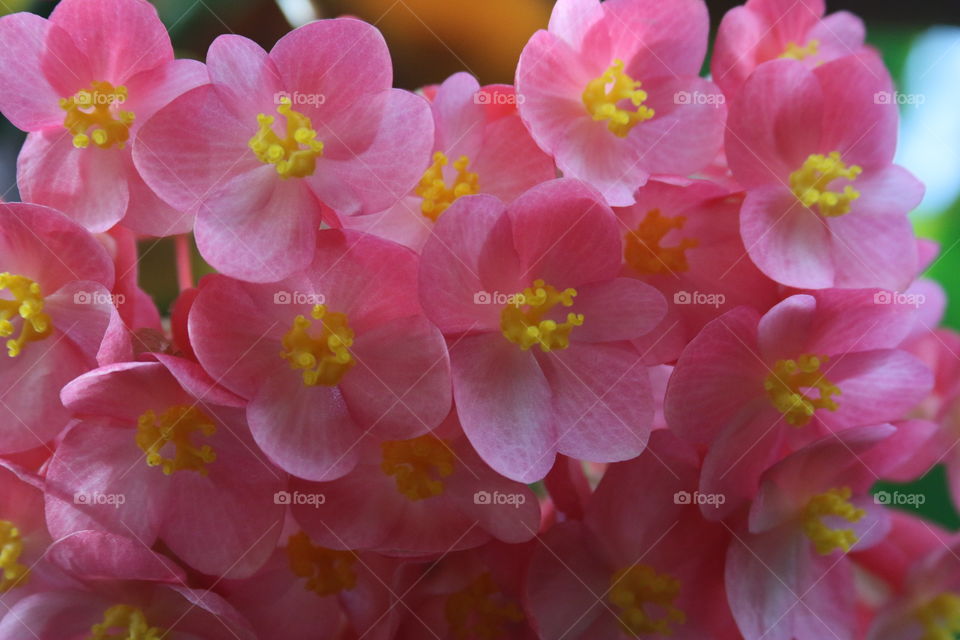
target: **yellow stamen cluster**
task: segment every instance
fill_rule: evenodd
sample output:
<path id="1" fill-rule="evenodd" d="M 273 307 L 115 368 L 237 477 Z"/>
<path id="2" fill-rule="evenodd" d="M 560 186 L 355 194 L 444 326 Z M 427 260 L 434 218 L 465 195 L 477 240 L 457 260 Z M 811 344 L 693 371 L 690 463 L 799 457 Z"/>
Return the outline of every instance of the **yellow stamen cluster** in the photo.
<path id="1" fill-rule="evenodd" d="M 558 304 L 567 307 L 573 306 L 573 299 L 578 292 L 570 287 L 561 292 L 539 279 L 521 293 L 515 296 L 513 302 L 505 306 L 501 314 L 501 329 L 504 336 L 509 340 L 519 345 L 522 350 L 527 350 L 538 344 L 543 352 L 548 352 L 554 349 L 566 349 L 569 345 L 569 337 L 574 327 L 583 325 L 584 319 L 583 314 L 567 313 L 565 321 L 560 322 L 544 317 Z"/>
<path id="2" fill-rule="evenodd" d="M 312 127 L 311 118 L 293 109 L 290 97 L 281 97 L 277 112 L 286 119 L 286 138 L 280 138 L 273 129 L 275 116 L 259 113 L 257 117 L 259 129 L 248 143 L 250 148 L 263 163 L 275 165 L 277 172 L 282 179 L 293 177 L 301 178 L 312 175 L 316 168 L 316 158 L 323 155 L 324 144 L 316 139 L 317 133 Z"/>
<path id="3" fill-rule="evenodd" d="M 650 210 L 636 229 L 626 234 L 624 256 L 627 263 L 640 273 L 647 274 L 686 272 L 689 268 L 685 250 L 697 247 L 699 243 L 697 239 L 689 238 L 682 238 L 676 246 L 664 247 L 659 244 L 671 230 L 680 230 L 687 220 L 682 216 L 667 217 L 662 215 L 659 209 Z"/>
<path id="4" fill-rule="evenodd" d="M 383 456 L 381 468 L 384 473 L 395 478 L 398 491 L 412 501 L 425 499 L 440 495 L 444 490 L 443 478 L 449 477 L 454 471 L 454 456 L 447 444 L 435 436 L 428 434 L 410 440 L 381 442 Z"/>
<path id="5" fill-rule="evenodd" d="M 195 432 L 208 437 L 216 432 L 214 421 L 194 406 L 178 405 L 169 408 L 158 417 L 152 409 L 139 416 L 136 443 L 146 454 L 146 462 L 150 467 L 161 466 L 164 474 L 169 475 L 177 471 L 186 470 L 196 471 L 202 475 L 207 475 L 208 471 L 205 465 L 215 462 L 216 455 L 210 445 L 197 446 L 192 439 Z M 165 457 L 162 452 L 168 444 L 174 447 L 173 457 Z"/>
<path id="6" fill-rule="evenodd" d="M 437 151 L 434 155 L 432 164 L 423 175 L 415 191 L 416 195 L 422 198 L 421 210 L 424 216 L 434 221 L 458 198 L 465 195 L 471 195 L 479 193 L 478 174 L 468 171 L 469 160 L 467 156 L 462 156 L 453 163 L 453 168 L 457 170 L 457 174 L 453 181 L 453 186 L 448 188 L 443 175 L 443 167 L 448 164 L 449 159 L 443 152 Z"/>
<path id="7" fill-rule="evenodd" d="M 168 634 L 164 629 L 149 626 L 144 613 L 141 609 L 128 605 L 119 604 L 110 607 L 103 613 L 103 622 L 92 626 L 90 640 L 160 640 Z"/>
<path id="8" fill-rule="evenodd" d="M 19 562 L 23 549 L 23 542 L 19 530 L 12 522 L 5 520 L 0 520 L 0 569 L 2 573 L 0 577 L 0 594 L 4 593 L 25 583 L 29 576 L 29 568 Z"/>
<path id="9" fill-rule="evenodd" d="M 43 312 L 44 301 L 39 284 L 29 278 L 4 272 L 0 274 L 0 292 L 8 290 L 13 297 L 13 300 L 0 298 L 0 337 L 11 337 L 16 329 L 10 319 L 18 316 L 23 320 L 18 337 L 7 340 L 6 345 L 9 357 L 18 357 L 26 343 L 42 340 L 52 334 L 52 326 L 50 316 Z"/>
<path id="10" fill-rule="evenodd" d="M 796 60 L 803 60 L 809 57 L 816 56 L 819 52 L 820 41 L 816 39 L 811 39 L 803 47 L 792 41 L 788 42 L 784 52 L 778 57 L 783 58 L 788 58 Z"/>
<path id="11" fill-rule="evenodd" d="M 507 636 L 506 625 L 520 623 L 525 617 L 517 604 L 506 599 L 500 592 L 490 573 L 483 573 L 463 589 L 450 595 L 445 603 L 445 616 L 453 636 L 457 640 L 496 640 Z"/>
<path id="12" fill-rule="evenodd" d="M 289 362 L 292 369 L 302 371 L 303 385 L 310 386 L 322 385 L 336 386 L 345 374 L 355 363 L 349 349 L 353 345 L 354 331 L 349 327 L 347 315 L 341 313 L 328 311 L 324 304 L 313 306 L 311 313 L 312 320 L 319 321 L 320 327 L 318 331 L 312 331 L 314 322 L 300 314 L 294 319 L 292 328 L 285 334 L 282 341 L 283 349 L 279 356 Z"/>
<path id="13" fill-rule="evenodd" d="M 839 152 L 834 151 L 827 155 L 811 154 L 799 169 L 790 174 L 789 181 L 791 192 L 807 207 L 816 207 L 821 215 L 828 217 L 837 217 L 850 212 L 852 202 L 860 197 L 860 193 L 849 184 L 844 186 L 842 192 L 831 191 L 827 188 L 834 179 L 855 180 L 862 172 L 862 168 L 856 165 L 848 167 L 841 159 Z"/>
<path id="14" fill-rule="evenodd" d="M 924 634 L 920 640 L 955 640 L 960 634 L 960 594 L 945 592 L 932 599 L 917 610 L 914 614 L 924 628 Z"/>
<path id="15" fill-rule="evenodd" d="M 590 81 L 582 95 L 582 100 L 588 112 L 595 121 L 608 121 L 607 129 L 619 137 L 626 137 L 632 128 L 638 124 L 652 118 L 655 114 L 654 110 L 642 104 L 648 99 L 648 94 L 640 88 L 642 83 L 634 80 L 624 72 L 624 61 L 616 60 L 601 76 Z M 619 107 L 624 100 L 631 102 L 633 109 Z"/>
<path id="16" fill-rule="evenodd" d="M 827 555 L 839 548 L 846 552 L 859 540 L 853 529 L 834 529 L 823 522 L 824 517 L 837 517 L 853 524 L 865 516 L 865 511 L 855 507 L 849 502 L 852 493 L 849 487 L 831 489 L 810 499 L 803 511 L 802 515 L 804 532 L 814 544 L 818 554 Z"/>
<path id="17" fill-rule="evenodd" d="M 634 565 L 617 571 L 612 577 L 608 600 L 620 610 L 618 618 L 624 631 L 632 637 L 643 637 L 647 634 L 671 635 L 673 630 L 671 625 L 683 625 L 686 621 L 686 614 L 674 605 L 680 591 L 681 585 L 677 579 L 667 574 L 659 574 L 651 567 L 644 565 Z"/>
<path id="18" fill-rule="evenodd" d="M 301 531 L 290 537 L 287 546 L 287 555 L 291 571 L 300 578 L 306 578 L 305 589 L 312 591 L 322 597 L 334 595 L 344 590 L 351 590 L 357 585 L 357 577 L 353 567 L 357 559 L 353 551 L 329 549 L 313 545 L 306 533 Z"/>
<path id="19" fill-rule="evenodd" d="M 115 145 L 122 150 L 129 137 L 129 130 L 135 119 L 135 114 L 128 110 L 114 109 L 113 105 L 119 105 L 126 101 L 128 94 L 125 86 L 119 85 L 115 87 L 107 82 L 92 82 L 90 90 L 82 90 L 71 97 L 60 99 L 59 105 L 66 113 L 63 126 L 73 134 L 73 145 L 77 148 L 87 148 L 92 140 L 95 146 L 106 149 Z"/>
<path id="20" fill-rule="evenodd" d="M 814 413 L 818 409 L 836 410 L 839 406 L 832 397 L 841 393 L 840 389 L 829 381 L 820 370 L 821 365 L 827 363 L 828 357 L 803 354 L 795 360 L 790 359 L 777 361 L 771 374 L 766 377 L 764 387 L 774 407 L 784 415 L 788 424 L 799 427 L 808 424 Z M 812 397 L 803 391 L 814 389 L 818 390 L 818 397 Z"/>

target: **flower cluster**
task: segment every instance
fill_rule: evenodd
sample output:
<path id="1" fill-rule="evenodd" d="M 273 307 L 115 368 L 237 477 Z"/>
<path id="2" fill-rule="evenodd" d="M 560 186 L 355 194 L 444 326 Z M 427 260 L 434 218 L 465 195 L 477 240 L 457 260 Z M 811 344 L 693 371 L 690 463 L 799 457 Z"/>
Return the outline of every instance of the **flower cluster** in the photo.
<path id="1" fill-rule="evenodd" d="M 482 86 L 466 72 L 415 93 L 393 88 L 390 54 L 377 28 L 350 17 L 317 21 L 291 31 L 268 52 L 244 37 L 224 34 L 213 42 L 204 62 L 175 59 L 168 35 L 147 0 L 62 0 L 47 20 L 24 12 L 0 19 L 0 111 L 28 135 L 16 167 L 23 203 L 0 204 L 0 534 L 0 640 L 206 640 L 491 639 L 944 640 L 960 633 L 960 539 L 892 506 L 916 504 L 924 495 L 870 492 L 878 480 L 907 482 L 942 462 L 960 499 L 960 335 L 938 327 L 946 296 L 921 274 L 938 248 L 915 237 L 908 217 L 924 187 L 893 160 L 898 120 L 891 79 L 856 16 L 826 13 L 822 0 L 750 0 L 722 18 L 708 79 L 700 78 L 710 27 L 704 0 L 561 0 L 521 53 L 514 85 Z M 136 239 L 193 234 L 201 256 L 219 272 L 185 286 L 167 318 L 137 285 Z"/>

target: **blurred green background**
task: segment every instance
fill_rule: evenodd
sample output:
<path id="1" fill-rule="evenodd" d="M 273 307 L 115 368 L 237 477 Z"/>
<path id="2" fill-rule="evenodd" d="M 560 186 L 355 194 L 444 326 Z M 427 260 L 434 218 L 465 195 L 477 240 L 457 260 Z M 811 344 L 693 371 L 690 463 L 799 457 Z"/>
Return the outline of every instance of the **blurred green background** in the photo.
<path id="1" fill-rule="evenodd" d="M 439 82 L 455 71 L 469 70 L 484 83 L 512 81 L 517 58 L 530 33 L 546 26 L 553 1 L 546 0 L 153 0 L 180 56 L 202 59 L 211 41 L 222 33 L 237 33 L 253 39 L 267 49 L 292 27 L 318 17 L 354 15 L 374 24 L 385 34 L 393 56 L 396 86 L 412 89 Z M 941 254 L 927 272 L 944 286 L 950 297 L 944 324 L 960 330 L 960 171 L 960 7 L 955 0 L 943 2 L 879 3 L 869 0 L 828 0 L 828 11 L 849 10 L 863 17 L 868 27 L 868 42 L 881 50 L 903 96 L 900 148 L 897 160 L 927 183 L 927 196 L 913 216 L 919 234 L 941 243 Z M 141 241 L 142 284 L 165 312 L 177 294 L 171 241 Z M 923 493 L 927 500 L 918 513 L 953 529 L 960 529 L 960 519 L 946 492 L 943 469 L 939 467 L 903 491 Z M 4 120 L 0 125 L 0 197 L 16 201 L 15 159 L 24 135 Z M 25 10 L 48 16 L 55 1 L 0 0 L 0 14 Z M 714 29 L 725 11 L 738 3 L 731 0 L 707 0 Z M 200 274 L 207 269 L 196 257 L 195 268 Z M 899 487 L 884 484 L 877 489 L 891 491 Z"/>

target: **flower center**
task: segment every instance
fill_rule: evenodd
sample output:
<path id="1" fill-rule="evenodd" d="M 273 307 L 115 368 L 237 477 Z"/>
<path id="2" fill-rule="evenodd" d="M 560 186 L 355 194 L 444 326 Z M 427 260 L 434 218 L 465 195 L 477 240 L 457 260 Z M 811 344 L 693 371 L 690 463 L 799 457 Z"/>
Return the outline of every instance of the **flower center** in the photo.
<path id="1" fill-rule="evenodd" d="M 325 305 L 314 305 L 311 314 L 311 319 L 319 321 L 320 328 L 315 331 L 311 320 L 302 315 L 295 316 L 292 327 L 285 335 L 282 341 L 283 349 L 280 356 L 288 361 L 293 370 L 302 370 L 303 383 L 307 386 L 325 385 L 336 386 L 348 370 L 354 366 L 355 362 L 348 348 L 353 345 L 354 331 L 349 327 L 347 315 L 341 313 L 328 311 Z"/>
<path id="2" fill-rule="evenodd" d="M 612 577 L 608 600 L 620 609 L 619 620 L 624 631 L 631 636 L 639 636 L 643 634 L 671 635 L 673 631 L 671 624 L 683 625 L 686 621 L 685 613 L 674 605 L 681 586 L 678 580 L 667 574 L 659 574 L 651 567 L 644 565 L 634 565 L 617 571 Z"/>
<path id="3" fill-rule="evenodd" d="M 458 198 L 465 195 L 479 194 L 478 175 L 467 170 L 470 161 L 466 155 L 462 156 L 453 164 L 453 168 L 457 170 L 457 174 L 453 181 L 453 186 L 448 188 L 443 175 L 443 167 L 448 164 L 449 159 L 443 152 L 437 151 L 433 157 L 433 164 L 426 170 L 415 190 L 416 195 L 422 198 L 421 210 L 424 216 L 434 221 Z"/>
<path id="4" fill-rule="evenodd" d="M 916 618 L 921 622 L 925 632 L 920 640 L 954 640 L 960 633 L 960 595 L 947 592 L 937 596 L 918 609 L 915 613 Z"/>
<path id="5" fill-rule="evenodd" d="M 0 520 L 0 569 L 3 573 L 0 577 L 0 594 L 5 593 L 15 587 L 23 584 L 29 576 L 29 569 L 18 561 L 23 551 L 23 544 L 19 530 L 12 522 L 5 520 Z"/>
<path id="6" fill-rule="evenodd" d="M 20 316 L 22 322 L 19 335 L 7 341 L 6 345 L 9 357 L 18 357 L 26 343 L 45 339 L 53 332 L 50 316 L 43 312 L 44 301 L 39 284 L 29 278 L 4 272 L 0 274 L 0 291 L 7 290 L 12 294 L 13 299 L 0 299 L 0 337 L 11 337 L 16 329 L 10 319 Z"/>
<path id="7" fill-rule="evenodd" d="M 816 206 L 822 216 L 835 217 L 848 213 L 851 209 L 851 202 L 860 197 L 860 192 L 848 184 L 844 186 L 842 192 L 832 191 L 828 189 L 830 183 L 836 179 L 855 180 L 862 172 L 862 168 L 856 165 L 848 166 L 841 160 L 839 152 L 834 151 L 827 155 L 811 154 L 799 169 L 791 173 L 789 179 L 790 187 L 795 196 L 806 206 L 812 208 Z"/>
<path id="8" fill-rule="evenodd" d="M 205 465 L 216 461 L 216 455 L 211 446 L 206 444 L 198 447 L 191 438 L 197 432 L 207 438 L 216 432 L 215 422 L 194 406 L 179 405 L 171 407 L 158 417 L 151 409 L 139 416 L 136 443 L 145 453 L 148 466 L 161 466 L 164 474 L 168 475 L 181 470 L 193 470 L 205 476 L 208 472 Z M 165 457 L 162 452 L 169 444 L 174 448 L 173 457 Z"/>
<path id="9" fill-rule="evenodd" d="M 588 112 L 595 121 L 608 121 L 607 129 L 619 137 L 626 137 L 631 129 L 638 123 L 651 119 L 655 114 L 654 110 L 642 104 L 648 99 L 648 94 L 640 88 L 642 83 L 634 80 L 624 72 L 624 61 L 616 60 L 601 76 L 590 81 L 582 95 L 582 100 Z M 629 101 L 629 105 L 619 106 L 623 101 Z"/>
<path id="10" fill-rule="evenodd" d="M 353 567 L 357 559 L 353 551 L 329 549 L 313 545 L 306 533 L 301 531 L 290 537 L 287 546 L 287 552 L 290 570 L 298 577 L 306 578 L 305 589 L 312 591 L 323 597 L 336 594 L 343 590 L 351 590 L 356 586 L 357 577 Z"/>
<path id="11" fill-rule="evenodd" d="M 764 387 L 774 407 L 784 415 L 787 423 L 797 427 L 807 425 L 816 409 L 836 410 L 838 405 L 832 396 L 841 394 L 840 389 L 829 381 L 820 370 L 820 366 L 828 361 L 828 357 L 803 354 L 796 359 L 780 360 L 775 363 L 773 372 L 766 377 Z M 817 390 L 817 396 L 808 395 L 804 390 Z"/>
<path id="12" fill-rule="evenodd" d="M 383 456 L 381 468 L 384 473 L 395 478 L 398 491 L 412 501 L 425 499 L 440 495 L 444 490 L 443 478 L 450 476 L 454 470 L 454 456 L 451 450 L 441 439 L 429 434 L 409 440 L 381 442 Z"/>
<path id="13" fill-rule="evenodd" d="M 686 221 L 684 216 L 667 217 L 662 215 L 658 209 L 653 209 L 647 213 L 644 219 L 636 229 L 627 233 L 625 239 L 625 261 L 637 271 L 646 274 L 671 273 L 688 271 L 689 267 L 685 251 L 697 247 L 699 243 L 695 238 L 683 238 L 676 246 L 664 247 L 659 244 L 671 230 L 682 228 Z"/>
<path id="14" fill-rule="evenodd" d="M 507 637 L 506 626 L 512 623 L 519 623 L 525 618 L 517 604 L 508 600 L 501 594 L 490 573 L 483 573 L 463 589 L 450 595 L 445 604 L 445 616 L 453 636 L 458 640 L 492 640 Z"/>
<path id="15" fill-rule="evenodd" d="M 125 86 L 119 85 L 115 87 L 107 82 L 92 82 L 89 90 L 85 89 L 68 98 L 60 98 L 59 105 L 66 113 L 63 125 L 73 136 L 73 145 L 77 148 L 87 148 L 91 141 L 98 147 L 106 149 L 115 145 L 122 150 L 129 137 L 129 130 L 135 119 L 135 114 L 130 110 L 113 109 L 113 105 L 120 105 L 127 100 L 127 90 Z"/>
<path id="16" fill-rule="evenodd" d="M 839 518 L 851 523 L 857 522 L 865 515 L 865 511 L 855 507 L 849 502 L 852 490 L 848 487 L 830 489 L 824 493 L 816 495 L 808 502 L 803 511 L 803 527 L 806 534 L 814 544 L 818 554 L 827 555 L 838 548 L 846 552 L 859 540 L 852 529 L 832 528 L 823 522 L 826 517 Z"/>
<path id="17" fill-rule="evenodd" d="M 805 58 L 814 56 L 819 53 L 819 40 L 815 39 L 810 39 L 805 46 L 801 46 L 792 41 L 788 42 L 784 52 L 780 54 L 779 58 L 788 58 L 798 60 L 804 60 Z"/>
<path id="18" fill-rule="evenodd" d="M 263 163 L 275 165 L 277 173 L 284 179 L 292 177 L 302 178 L 313 174 L 316 167 L 316 158 L 323 155 L 324 144 L 316 139 L 317 132 L 313 129 L 310 118 L 292 109 L 290 97 L 282 97 L 276 111 L 286 119 L 286 138 L 280 138 L 273 129 L 275 116 L 258 113 L 257 120 L 260 128 L 247 145 Z"/>
<path id="19" fill-rule="evenodd" d="M 89 640 L 160 640 L 168 633 L 161 628 L 149 626 L 142 610 L 136 607 L 121 604 L 112 606 L 103 613 L 103 622 L 92 626 Z"/>
<path id="20" fill-rule="evenodd" d="M 534 280 L 533 286 L 514 296 L 514 302 L 505 306 L 501 314 L 501 328 L 504 336 L 509 340 L 519 345 L 522 350 L 526 350 L 538 343 L 543 352 L 548 352 L 554 349 L 566 349 L 569 345 L 569 337 L 574 327 L 583 325 L 584 318 L 583 314 L 567 313 L 566 320 L 561 322 L 545 317 L 557 304 L 567 307 L 571 307 L 577 292 L 574 288 L 568 288 L 561 292 L 546 284 L 542 279 Z"/>

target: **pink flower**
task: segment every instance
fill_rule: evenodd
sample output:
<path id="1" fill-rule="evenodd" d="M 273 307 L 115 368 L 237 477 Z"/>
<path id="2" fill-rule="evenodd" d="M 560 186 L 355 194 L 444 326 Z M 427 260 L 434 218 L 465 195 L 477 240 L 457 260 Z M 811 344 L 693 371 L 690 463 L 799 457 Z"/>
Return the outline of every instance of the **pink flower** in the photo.
<path id="1" fill-rule="evenodd" d="M 726 579 L 730 605 L 745 640 L 820 640 L 826 637 L 855 637 L 856 612 L 851 561 L 845 553 L 875 546 L 886 534 L 890 525 L 885 512 L 867 491 L 883 472 L 887 460 L 899 456 L 895 447 L 884 446 L 895 430 L 890 424 L 857 428 L 829 435 L 786 458 L 765 473 L 760 490 L 750 510 L 748 532 L 736 534 L 727 554 Z"/>
<path id="2" fill-rule="evenodd" d="M 359 443 L 365 433 L 384 439 L 406 439 L 420 436 L 440 424 L 450 411 L 451 389 L 448 354 L 441 334 L 423 317 L 417 293 L 418 256 L 407 248 L 373 236 L 348 231 L 324 230 L 315 236 L 315 258 L 306 270 L 273 285 L 243 283 L 217 274 L 204 279 L 188 316 L 191 341 L 200 363 L 227 388 L 249 400 L 247 414 L 252 433 L 261 449 L 279 466 L 298 477 L 316 481 L 331 481 L 348 473 L 360 461 Z"/>
<path id="3" fill-rule="evenodd" d="M 480 195 L 459 199 L 441 218 L 422 252 L 419 290 L 425 311 L 450 342 L 455 404 L 464 432 L 482 458 L 499 473 L 523 483 L 541 479 L 549 470 L 557 453 L 594 461 L 616 461 L 633 457 L 643 450 L 654 412 L 647 372 L 630 342 L 650 330 L 664 315 L 664 301 L 658 292 L 637 280 L 617 277 L 621 269 L 621 232 L 619 223 L 595 191 L 576 180 L 560 179 L 533 188 L 508 205 L 491 196 Z"/>
<path id="4" fill-rule="evenodd" d="M 797 60 L 775 60 L 759 66 L 731 106 L 726 142 L 727 159 L 734 176 L 748 192 L 741 211 L 741 233 L 751 259 L 765 274 L 785 285 L 809 289 L 879 287 L 901 291 L 910 284 L 918 268 L 917 245 L 907 213 L 921 201 L 924 186 L 905 170 L 892 164 L 897 134 L 897 105 L 889 99 L 894 91 L 888 74 L 877 54 L 869 52 L 821 64 L 812 70 Z"/>
<path id="5" fill-rule="evenodd" d="M 864 49 L 865 29 L 862 20 L 847 11 L 839 11 L 825 18 L 825 0 L 748 0 L 745 5 L 734 7 L 723 18 L 720 24 L 711 60 L 712 79 L 724 92 L 728 98 L 733 98 L 756 67 L 764 62 L 780 58 L 799 60 L 812 69 L 821 64 L 847 55 L 861 53 Z"/>
<path id="6" fill-rule="evenodd" d="M 293 506 L 293 514 L 315 542 L 326 547 L 371 549 L 390 555 L 414 556 L 452 551 L 480 546 L 494 537 L 508 543 L 524 542 L 532 538 L 539 528 L 540 508 L 536 496 L 525 485 L 511 481 L 494 472 L 477 455 L 463 436 L 455 419 L 450 419 L 439 430 L 413 439 L 361 443 L 361 462 L 343 478 L 325 483 L 291 482 L 291 491 L 306 496 L 321 496 L 323 501 L 302 502 Z"/>
<path id="7" fill-rule="evenodd" d="M 391 640 L 404 610 L 398 604 L 399 595 L 405 593 L 410 584 L 398 571 L 400 563 L 372 552 L 327 548 L 315 542 L 304 532 L 293 528 L 281 539 L 281 546 L 257 573 L 243 580 L 225 580 L 218 587 L 228 602 L 244 613 L 262 638 L 328 640 L 337 640 L 356 637 L 371 640 Z"/>
<path id="8" fill-rule="evenodd" d="M 128 363 L 103 367 L 78 378 L 63 389 L 64 404 L 82 418 L 65 433 L 47 470 L 46 520 L 55 537 L 86 529 L 98 529 L 135 538 L 149 546 L 159 539 L 185 563 L 206 574 L 243 577 L 251 574 L 269 558 L 281 530 L 284 507 L 274 501 L 274 494 L 286 484 L 286 476 L 272 467 L 257 451 L 244 420 L 241 400 L 220 388 L 195 364 L 175 357 L 158 355 L 159 362 Z"/>
<path id="9" fill-rule="evenodd" d="M 5 461 L 0 461 L 0 489 L 4 498 L 0 510 L 0 606 L 4 613 L 21 599 L 39 591 L 71 585 L 71 581 L 56 567 L 49 562 L 46 553 L 52 541 L 46 527 L 43 506 L 43 482 L 41 478 Z"/>
<path id="10" fill-rule="evenodd" d="M 906 638 L 949 638 L 960 631 L 960 542 L 960 537 L 947 534 L 934 525 L 918 519 L 906 520 L 906 515 L 895 521 L 903 531 L 897 538 L 898 545 L 880 544 L 877 548 L 909 563 L 901 584 L 895 585 L 896 589 L 877 609 L 876 616 L 866 637 L 869 640 L 900 640 Z"/>
<path id="11" fill-rule="evenodd" d="M 960 437 L 960 415 L 957 410 L 960 405 L 960 333 L 947 329 L 939 329 L 934 332 L 929 332 L 912 342 L 906 349 L 915 354 L 930 367 L 934 374 L 934 385 L 930 394 L 923 402 L 918 413 L 923 417 L 936 422 L 938 428 L 934 436 L 915 451 L 914 471 L 923 471 L 936 463 L 944 463 L 951 495 L 956 505 L 960 505 L 960 452 L 956 443 Z"/>
<path id="12" fill-rule="evenodd" d="M 384 237 L 419 250 L 432 230 L 433 224 L 452 202 L 463 195 L 486 193 L 508 202 L 531 187 L 556 177 L 553 161 L 538 148 L 523 125 L 515 106 L 519 98 L 511 86 L 493 85 L 481 88 L 474 77 L 466 73 L 456 73 L 438 88 L 431 104 L 435 125 L 434 154 L 416 187 L 390 208 L 379 214 L 344 217 L 344 226 Z"/>
<path id="13" fill-rule="evenodd" d="M 540 540 L 532 558 L 525 585 L 531 622 L 542 640 L 642 637 L 668 637 L 680 640 L 735 637 L 736 631 L 726 601 L 723 577 L 723 556 L 730 536 L 725 526 L 705 521 L 694 501 L 699 461 L 692 448 L 665 431 L 652 433 L 648 449 L 636 459 L 610 466 L 587 507 L 583 522 L 569 521 L 552 527 Z"/>
<path id="14" fill-rule="evenodd" d="M 532 640 L 537 637 L 530 625 L 530 620 L 523 610 L 523 584 L 533 543 L 509 545 L 494 541 L 478 549 L 447 554 L 432 562 L 406 564 L 401 583 L 409 585 L 402 594 L 402 621 L 396 637 L 403 640 L 434 638 L 441 640 L 461 640 L 467 638 L 496 638 L 500 640 Z"/>
<path id="15" fill-rule="evenodd" d="M 135 162 L 147 181 L 168 204 L 197 217 L 195 230 L 199 250 L 214 267 L 228 275 L 256 282 L 275 282 L 310 264 L 321 219 L 321 202 L 339 215 L 380 212 L 407 194 L 420 177 L 433 146 L 433 125 L 425 99 L 393 88 L 390 57 L 382 37 L 374 27 L 353 18 L 315 21 L 286 34 L 268 54 L 250 40 L 234 35 L 221 36 L 211 45 L 207 59 L 211 84 L 186 93 L 154 116 L 145 126 L 134 149 Z"/>
<path id="16" fill-rule="evenodd" d="M 635 342 L 649 363 L 672 362 L 707 322 L 740 305 L 748 305 L 762 313 L 778 301 L 778 286 L 761 273 L 746 256 L 739 232 L 739 211 L 742 198 L 708 181 L 670 181 L 651 180 L 637 191 L 635 205 L 614 210 L 623 227 L 624 275 L 641 279 L 661 291 L 668 303 L 666 315 L 657 328 Z"/>
<path id="17" fill-rule="evenodd" d="M 165 235 L 190 230 L 191 220 L 159 200 L 139 175 L 132 161 L 131 146 L 142 124 L 174 97 L 208 80 L 203 64 L 189 60 L 174 60 L 170 39 L 151 4 L 143 0 L 66 0 L 56 5 L 48 21 L 32 13 L 19 13 L 0 19 L 0 38 L 5 45 L 0 53 L 0 80 L 5 88 L 0 98 L 0 110 L 19 128 L 30 133 L 18 159 L 18 184 L 23 200 L 57 208 L 91 231 L 105 231 L 122 220 L 127 227 L 144 234 Z"/>
<path id="18" fill-rule="evenodd" d="M 0 208 L 0 337 L 4 337 L 5 349 L 0 354 L 0 425 L 0 452 L 8 453 L 35 448 L 50 441 L 68 422 L 69 414 L 59 401 L 60 388 L 71 379 L 96 366 L 98 354 L 108 332 L 113 339 L 122 329 L 110 292 L 114 282 L 114 269 L 107 252 L 93 236 L 58 212 L 46 207 L 31 204 L 1 203 Z"/>
<path id="19" fill-rule="evenodd" d="M 668 424 L 679 436 L 709 447 L 704 462 L 700 491 L 727 496 L 720 509 L 704 511 L 708 518 L 724 518 L 756 494 L 758 477 L 786 454 L 822 436 L 856 426 L 876 424 L 900 419 L 924 397 L 932 383 L 930 371 L 916 357 L 896 348 L 911 327 L 912 309 L 906 306 L 875 303 L 874 290 L 848 291 L 829 290 L 810 295 L 792 295 L 761 317 L 753 310 L 741 306 L 707 325 L 687 346 L 677 364 L 666 393 L 665 412 Z"/>
<path id="20" fill-rule="evenodd" d="M 554 157 L 563 175 L 580 179 L 599 189 L 610 206 L 626 206 L 634 203 L 634 192 L 653 174 L 690 174 L 708 165 L 720 150 L 726 109 L 720 89 L 698 76 L 706 49 L 709 24 L 706 6 L 701 0 L 680 0 L 668 3 L 649 0 L 560 0 L 554 7 L 548 30 L 535 33 L 521 54 L 516 77 L 520 113 L 538 145 Z"/>
<path id="21" fill-rule="evenodd" d="M 49 554 L 53 561 L 84 580 L 73 587 L 40 592 L 19 601 L 0 618 L 0 640 L 44 640 L 130 638 L 184 640 L 256 640 L 256 635 L 240 614 L 217 594 L 189 588 L 185 585 L 183 572 L 170 561 L 148 549 L 140 541 L 95 531 L 82 531 L 60 540 L 51 547 Z"/>

